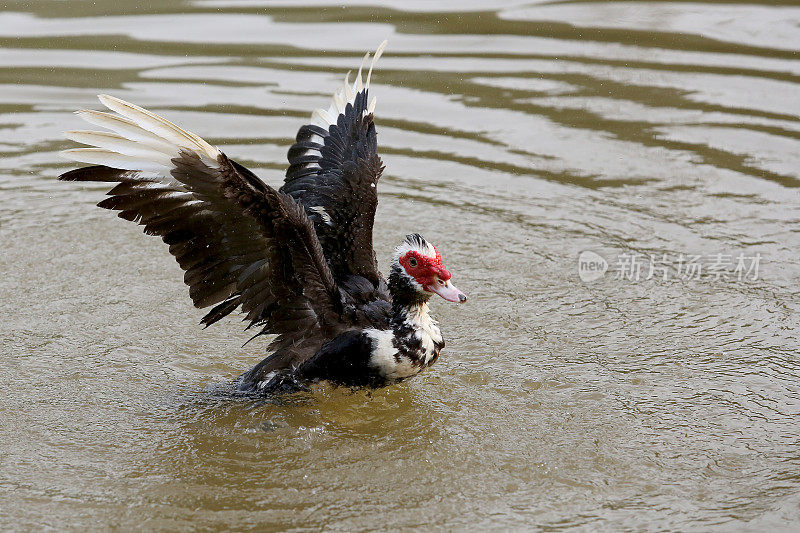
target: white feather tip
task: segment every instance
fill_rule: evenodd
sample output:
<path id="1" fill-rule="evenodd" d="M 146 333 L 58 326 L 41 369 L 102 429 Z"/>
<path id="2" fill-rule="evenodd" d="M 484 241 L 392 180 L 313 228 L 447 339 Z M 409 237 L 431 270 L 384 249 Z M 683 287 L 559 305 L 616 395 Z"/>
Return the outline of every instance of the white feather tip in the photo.
<path id="1" fill-rule="evenodd" d="M 372 60 L 368 74 L 367 79 L 365 86 L 368 89 L 370 85 L 371 77 L 373 69 L 376 63 L 382 55 L 384 50 L 388 44 L 388 40 L 384 40 L 379 46 L 374 55 Z"/>
<path id="2" fill-rule="evenodd" d="M 219 150 L 212 146 L 199 136 L 181 128 L 168 120 L 139 106 L 109 95 L 102 94 L 97 96 L 102 104 L 111 110 L 129 119 L 142 128 L 161 137 L 165 140 L 180 146 L 194 150 L 215 160 L 220 154 Z"/>

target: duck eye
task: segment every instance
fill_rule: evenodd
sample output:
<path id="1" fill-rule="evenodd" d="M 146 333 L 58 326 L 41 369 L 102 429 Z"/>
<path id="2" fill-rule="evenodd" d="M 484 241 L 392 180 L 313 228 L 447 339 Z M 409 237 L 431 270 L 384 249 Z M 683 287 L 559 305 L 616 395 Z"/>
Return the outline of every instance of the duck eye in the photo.
<path id="1" fill-rule="evenodd" d="M 445 286 L 443 285 L 445 285 L 445 281 L 440 278 L 438 280 L 439 285 Z"/>
<path id="2" fill-rule="evenodd" d="M 409 260 L 409 264 L 413 269 L 413 267 L 417 267 L 418 263 L 416 259 L 417 258 L 411 257 Z"/>

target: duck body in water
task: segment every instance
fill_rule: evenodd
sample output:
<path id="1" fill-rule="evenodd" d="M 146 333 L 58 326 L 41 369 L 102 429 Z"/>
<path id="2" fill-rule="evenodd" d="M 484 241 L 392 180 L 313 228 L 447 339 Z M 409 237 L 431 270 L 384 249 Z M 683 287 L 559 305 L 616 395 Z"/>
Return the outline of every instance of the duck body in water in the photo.
<path id="1" fill-rule="evenodd" d="M 435 321 L 429 316 L 428 301 L 434 293 L 451 302 L 465 302 L 466 296 L 453 285 L 437 249 L 418 234 L 409 234 L 395 250 L 387 282 L 378 269 L 372 245 L 372 231 L 377 201 L 377 183 L 384 168 L 378 155 L 374 115 L 375 100 L 368 102 L 372 67 L 384 48 L 384 42 L 376 53 L 364 84 L 360 69 L 353 84 L 347 76 L 328 110 L 315 110 L 310 124 L 302 126 L 288 154 L 289 165 L 283 186 L 278 191 L 196 135 L 147 110 L 110 96 L 100 95 L 100 101 L 114 113 L 83 110 L 77 113 L 87 121 L 111 131 L 67 131 L 68 138 L 90 146 L 61 152 L 69 159 L 94 165 L 64 173 L 60 180 L 109 182 L 116 184 L 98 206 L 119 211 L 119 217 L 141 224 L 147 234 L 160 236 L 185 272 L 184 279 L 196 308 L 212 307 L 200 322 L 208 327 L 238 309 L 258 335 L 277 334 L 269 347 L 272 354 L 237 379 L 238 391 L 268 393 L 296 390 L 320 379 L 348 386 L 383 386 L 415 375 L 434 364 L 445 342 Z"/>

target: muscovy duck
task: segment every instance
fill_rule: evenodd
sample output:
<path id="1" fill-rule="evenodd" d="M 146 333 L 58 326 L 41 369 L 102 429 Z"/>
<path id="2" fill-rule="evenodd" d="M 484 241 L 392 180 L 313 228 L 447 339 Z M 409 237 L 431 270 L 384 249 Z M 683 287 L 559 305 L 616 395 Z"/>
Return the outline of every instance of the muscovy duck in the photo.
<path id="1" fill-rule="evenodd" d="M 349 72 L 328 109 L 314 110 L 310 123 L 302 126 L 288 153 L 289 165 L 283 186 L 278 191 L 200 137 L 147 110 L 111 96 L 99 95 L 100 102 L 115 113 L 83 110 L 76 113 L 87 121 L 111 131 L 66 131 L 67 138 L 92 147 L 62 151 L 67 159 L 94 165 L 62 174 L 60 180 L 117 183 L 97 206 L 119 211 L 118 217 L 143 225 L 145 234 L 160 236 L 185 273 L 184 279 L 196 308 L 213 306 L 200 322 L 208 327 L 239 308 L 257 335 L 277 334 L 269 346 L 272 354 L 241 376 L 236 383 L 239 392 L 271 393 L 293 391 L 323 379 L 341 385 L 378 387 L 416 375 L 434 363 L 445 343 L 436 322 L 429 315 L 428 301 L 434 293 L 451 302 L 465 302 L 466 296 L 454 286 L 437 249 L 418 234 L 410 234 L 395 250 L 387 283 L 379 271 L 373 250 L 372 231 L 377 202 L 376 186 L 384 167 L 378 155 L 374 118 L 375 99 L 368 101 L 372 71 L 387 42 L 383 42 L 374 55 L 366 80 L 362 85 L 362 70 L 370 54 L 366 54 L 354 82 L 349 82 Z"/>

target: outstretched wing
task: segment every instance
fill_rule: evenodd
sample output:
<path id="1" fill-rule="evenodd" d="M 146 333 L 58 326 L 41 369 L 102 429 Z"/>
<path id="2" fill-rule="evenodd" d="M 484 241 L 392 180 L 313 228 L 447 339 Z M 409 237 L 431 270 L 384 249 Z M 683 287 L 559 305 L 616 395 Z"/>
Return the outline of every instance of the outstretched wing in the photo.
<path id="1" fill-rule="evenodd" d="M 62 155 L 70 159 L 97 165 L 66 172 L 59 179 L 70 181 L 95 181 L 117 183 L 98 206 L 119 211 L 119 217 L 144 225 L 144 233 L 160 236 L 185 272 L 184 278 L 195 306 L 199 308 L 214 306 L 201 321 L 208 326 L 241 307 L 251 325 L 262 327 L 262 333 L 277 333 L 297 344 L 313 333 L 338 328 L 343 303 L 310 220 L 302 208 L 291 197 L 268 186 L 252 173 L 197 136 L 146 110 L 118 99 L 104 95 L 99 97 L 102 103 L 119 114 L 90 111 L 78 111 L 85 120 L 115 132 L 67 131 L 68 138 L 94 147 L 63 151 Z"/>
<path id="2" fill-rule="evenodd" d="M 377 153 L 377 140 L 373 115 L 375 100 L 369 101 L 369 86 L 373 67 L 386 45 L 385 40 L 375 53 L 365 85 L 361 79 L 363 64 L 353 84 L 349 83 L 349 73 L 342 87 L 334 95 L 332 103 L 328 110 L 317 109 L 312 115 L 312 123 L 300 128 L 295 143 L 288 152 L 289 166 L 284 184 L 281 190 L 300 202 L 313 222 L 326 256 L 337 281 L 341 281 L 352 275 L 362 276 L 376 285 L 380 279 L 372 244 L 373 223 L 377 204 L 377 182 L 384 167 Z"/>

